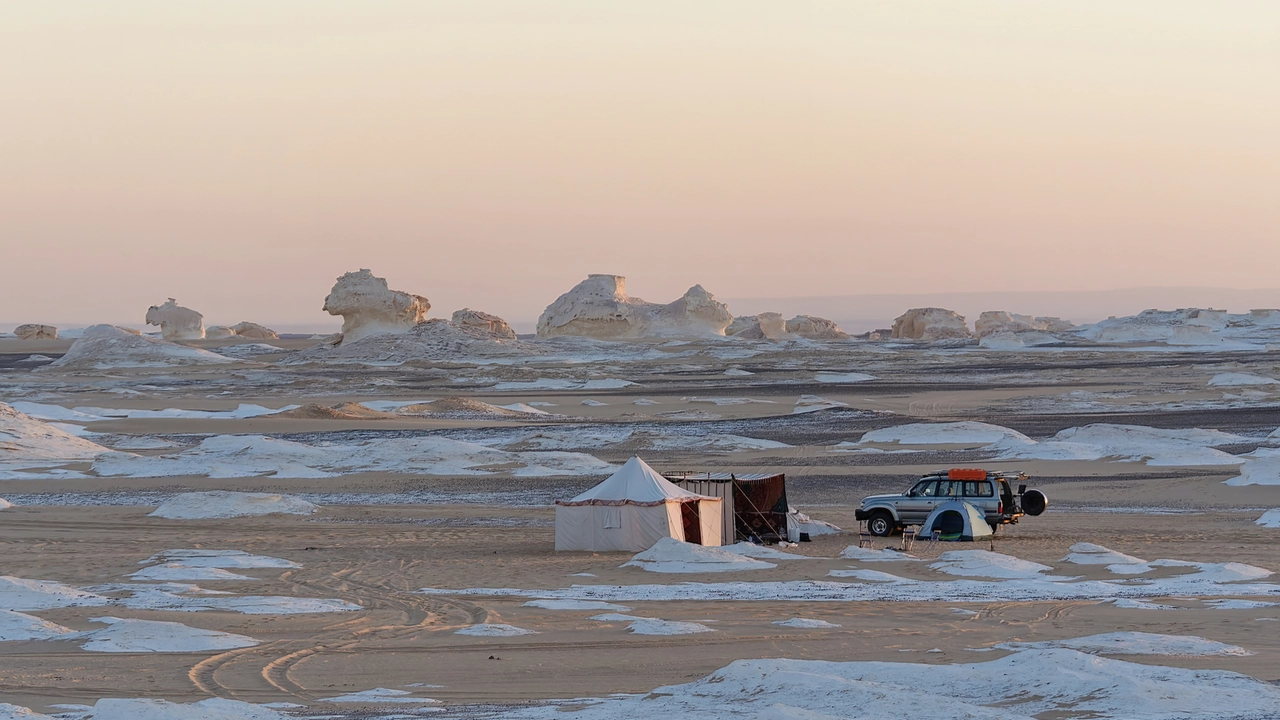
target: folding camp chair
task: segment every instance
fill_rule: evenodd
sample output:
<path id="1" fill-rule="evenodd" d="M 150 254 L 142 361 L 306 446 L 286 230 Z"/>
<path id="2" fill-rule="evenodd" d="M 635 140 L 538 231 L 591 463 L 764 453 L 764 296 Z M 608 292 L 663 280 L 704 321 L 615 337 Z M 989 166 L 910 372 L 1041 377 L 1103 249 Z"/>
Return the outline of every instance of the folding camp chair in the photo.
<path id="1" fill-rule="evenodd" d="M 859 548 L 872 548 L 872 536 L 865 521 L 859 522 Z"/>
<path id="2" fill-rule="evenodd" d="M 902 537 L 902 549 L 905 553 L 911 551 L 917 535 L 918 530 L 916 526 L 904 526 Z"/>
<path id="3" fill-rule="evenodd" d="M 939 540 L 941 535 L 941 530 L 934 530 L 927 540 L 927 544 L 924 549 L 928 551 L 932 550 Z"/>

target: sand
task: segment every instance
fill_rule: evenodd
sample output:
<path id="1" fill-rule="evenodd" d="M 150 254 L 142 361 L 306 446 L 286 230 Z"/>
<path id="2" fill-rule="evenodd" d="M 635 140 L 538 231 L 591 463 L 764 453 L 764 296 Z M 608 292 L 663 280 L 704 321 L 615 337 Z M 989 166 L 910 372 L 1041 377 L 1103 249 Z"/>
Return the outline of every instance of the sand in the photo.
<path id="1" fill-rule="evenodd" d="M 1216 449 L 1233 456 L 1277 444 L 1266 438 L 1280 426 L 1280 396 L 1269 386 L 1209 386 L 1223 372 L 1276 377 L 1280 352 L 1224 353 L 1120 350 L 1023 353 L 937 350 L 839 342 L 788 345 L 726 341 L 664 344 L 559 343 L 528 362 L 434 361 L 392 367 L 277 365 L 273 362 L 316 341 L 267 341 L 282 351 L 218 366 L 66 373 L 32 372 L 23 357 L 64 353 L 71 341 L 27 343 L 0 339 L 0 399 L 92 408 L 232 410 L 246 403 L 298 411 L 247 418 L 168 417 L 99 419 L 73 423 L 100 444 L 150 456 L 195 446 L 208 435 L 261 434 L 319 447 L 378 438 L 432 436 L 533 454 L 553 436 L 556 451 L 580 452 L 616 464 L 637 451 L 660 470 L 787 473 L 789 503 L 819 520 L 854 529 L 854 509 L 866 494 L 903 490 L 920 474 L 958 465 L 1025 471 L 1050 498 L 1049 513 L 1000 530 L 991 543 L 913 549 L 922 562 L 867 562 L 839 557 L 857 535 L 822 536 L 785 551 L 818 558 L 737 572 L 662 574 L 624 566 L 633 554 L 554 553 L 552 503 L 598 483 L 596 475 L 521 477 L 515 464 L 489 466 L 470 477 L 361 472 L 322 477 L 164 477 L 95 477 L 84 459 L 0 483 L 0 496 L 14 501 L 0 525 L 1 574 L 86 588 L 126 582 L 156 554 L 177 549 L 233 550 L 281 559 L 300 567 L 233 567 L 229 578 L 189 581 L 204 588 L 241 595 L 343 600 L 363 611 L 278 615 L 64 606 L 27 613 L 79 632 L 101 629 L 94 616 L 162 621 L 253 638 L 257 646 L 197 653 L 92 653 L 64 640 L 0 642 L 0 699 L 48 713 L 54 703 L 91 703 L 103 697 L 151 697 L 186 703 L 215 696 L 256 703 L 291 702 L 353 714 L 321 700 L 383 689 L 369 701 L 407 691 L 435 698 L 465 716 L 473 706 L 631 693 L 697 680 L 736 660 L 770 658 L 955 664 L 1004 657 L 1003 643 L 1051 643 L 1117 631 L 1195 637 L 1242 648 L 1253 655 L 1125 657 L 1137 663 L 1235 671 L 1267 681 L 1280 681 L 1280 605 L 1280 590 L 1229 610 L 1195 597 L 1150 597 L 1135 601 L 837 602 L 710 599 L 622 602 L 626 614 L 657 628 L 703 626 L 707 633 L 643 635 L 627 629 L 634 621 L 596 621 L 600 608 L 552 609 L 528 605 L 530 598 L 450 594 L 472 588 L 558 589 L 580 584 L 623 586 L 693 582 L 873 582 L 829 573 L 863 570 L 923 581 L 981 580 L 933 569 L 943 552 L 977 548 L 1052 567 L 1043 574 L 1098 581 L 1122 578 L 1102 564 L 1065 563 L 1072 546 L 1084 541 L 1142 559 L 1246 564 L 1280 572 L 1275 529 L 1254 524 L 1265 509 L 1280 507 L 1280 485 L 1226 486 L 1237 466 L 1155 465 L 1107 460 L 995 460 L 999 451 L 969 444 L 859 443 L 864 433 L 916 422 L 985 422 L 1043 441 L 1069 429 L 1098 423 L 1222 431 L 1238 439 Z M 322 506 L 314 516 L 173 520 L 147 516 L 162 501 L 182 491 L 287 493 Z M 524 404 L 552 415 L 406 417 L 347 403 L 420 403 L 454 397 L 498 407 Z M 516 636 L 458 635 L 457 630 L 480 624 L 513 626 L 534 633 Z M 830 409 L 793 415 L 806 395 L 828 400 Z M 756 449 L 706 440 L 726 437 L 763 441 Z M 1164 565 L 1142 577 L 1172 577 L 1190 570 Z M 875 550 L 899 543 L 899 539 L 875 539 Z"/>

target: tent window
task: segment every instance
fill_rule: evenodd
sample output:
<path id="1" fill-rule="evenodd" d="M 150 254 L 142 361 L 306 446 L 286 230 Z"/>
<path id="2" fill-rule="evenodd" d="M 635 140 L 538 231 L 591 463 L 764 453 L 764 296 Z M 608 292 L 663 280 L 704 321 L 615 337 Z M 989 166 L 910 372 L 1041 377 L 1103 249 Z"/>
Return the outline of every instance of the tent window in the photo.
<path id="1" fill-rule="evenodd" d="M 622 524 L 622 512 L 621 508 L 615 507 L 604 507 L 602 514 L 603 528 L 621 528 Z"/>

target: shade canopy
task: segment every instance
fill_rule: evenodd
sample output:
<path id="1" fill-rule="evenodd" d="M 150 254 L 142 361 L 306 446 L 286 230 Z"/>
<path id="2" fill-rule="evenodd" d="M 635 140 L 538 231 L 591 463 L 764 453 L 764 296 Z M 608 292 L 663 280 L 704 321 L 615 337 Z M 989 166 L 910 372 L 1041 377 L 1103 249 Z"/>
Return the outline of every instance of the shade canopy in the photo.
<path id="1" fill-rule="evenodd" d="M 679 487 L 664 478 L 640 458 L 633 456 L 616 472 L 598 485 L 567 501 L 558 501 L 558 505 L 566 506 L 585 505 L 620 505 L 627 504 L 651 506 L 669 503 L 696 502 L 707 498 Z"/>

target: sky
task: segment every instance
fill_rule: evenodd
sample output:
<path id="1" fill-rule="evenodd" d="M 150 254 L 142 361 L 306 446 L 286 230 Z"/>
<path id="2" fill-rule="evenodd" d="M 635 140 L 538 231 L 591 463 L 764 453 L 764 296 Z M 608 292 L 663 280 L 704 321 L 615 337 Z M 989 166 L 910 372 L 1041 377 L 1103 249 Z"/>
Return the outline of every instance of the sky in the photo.
<path id="1" fill-rule="evenodd" d="M 272 0 L 60 2 L 8 0 L 0 8 L 0 322 L 141 322 L 146 307 L 172 297 L 204 313 L 208 324 L 246 320 L 287 325 L 333 322 L 320 308 L 336 276 L 362 267 L 432 301 L 434 317 L 467 306 L 526 321 L 591 271 L 626 275 L 632 294 L 667 303 L 696 282 L 723 299 L 999 291 L 1092 291 L 1139 287 L 1280 288 L 1280 2 L 1156 0 L 720 1 Z"/>

